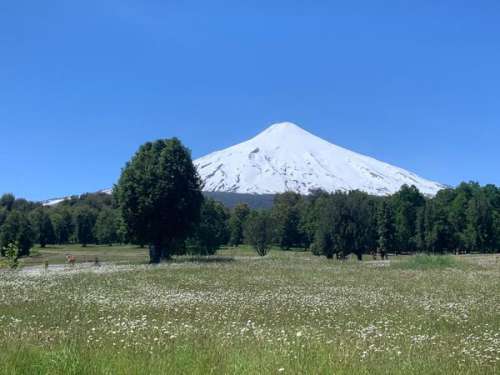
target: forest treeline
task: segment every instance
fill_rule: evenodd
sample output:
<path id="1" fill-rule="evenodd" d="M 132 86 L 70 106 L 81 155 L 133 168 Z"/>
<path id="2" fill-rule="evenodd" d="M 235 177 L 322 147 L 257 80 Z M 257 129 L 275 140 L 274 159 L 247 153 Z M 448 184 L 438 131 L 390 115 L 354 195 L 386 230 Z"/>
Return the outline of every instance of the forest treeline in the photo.
<path id="1" fill-rule="evenodd" d="M 172 254 L 214 254 L 218 248 L 224 245 L 238 246 L 250 242 L 263 256 L 272 244 L 284 250 L 297 249 L 309 249 L 316 255 L 341 258 L 353 253 L 360 258 L 365 254 L 384 256 L 388 254 L 421 252 L 440 253 L 498 252 L 500 248 L 500 189 L 492 184 L 482 187 L 476 183 L 463 183 L 456 188 L 443 189 L 434 198 L 427 198 L 412 186 L 404 186 L 396 194 L 385 197 L 372 196 L 359 191 L 330 193 L 318 190 L 307 196 L 302 196 L 291 192 L 275 195 L 273 208 L 266 210 L 253 210 L 243 203 L 230 210 L 211 198 L 205 198 L 201 206 L 199 221 L 191 229 L 185 240 L 177 244 Z M 0 248 L 4 249 L 10 243 L 18 243 L 21 256 L 27 255 L 34 244 L 42 246 L 57 244 L 129 244 L 147 245 L 130 236 L 116 201 L 110 194 L 98 193 L 73 197 L 54 206 L 48 207 L 22 199 L 17 199 L 11 194 L 4 194 L 0 199 Z"/>
<path id="2" fill-rule="evenodd" d="M 0 199 L 0 254 L 12 258 L 27 256 L 36 242 L 42 247 L 52 244 L 78 243 L 82 245 L 125 243 L 148 247 L 151 264 L 170 259 L 172 255 L 189 254 L 213 255 L 222 245 L 238 246 L 244 243 L 252 245 L 259 255 L 265 256 L 273 244 L 284 250 L 301 248 L 311 250 L 313 254 L 341 258 L 354 253 L 360 260 L 364 254 L 379 255 L 384 258 L 390 253 L 411 253 L 415 252 L 446 253 L 495 252 L 500 250 L 500 189 L 493 185 L 481 186 L 476 183 L 463 183 L 456 188 L 443 189 L 433 198 L 425 197 L 413 186 L 404 186 L 394 195 L 383 197 L 372 196 L 359 191 L 329 193 L 319 190 L 305 196 L 290 192 L 276 195 L 271 209 L 253 210 L 241 203 L 232 209 L 202 194 L 203 184 L 192 161 L 190 151 L 176 138 L 144 143 L 124 167 L 111 196 L 104 193 L 88 194 L 71 198 L 50 207 L 5 194 Z"/>

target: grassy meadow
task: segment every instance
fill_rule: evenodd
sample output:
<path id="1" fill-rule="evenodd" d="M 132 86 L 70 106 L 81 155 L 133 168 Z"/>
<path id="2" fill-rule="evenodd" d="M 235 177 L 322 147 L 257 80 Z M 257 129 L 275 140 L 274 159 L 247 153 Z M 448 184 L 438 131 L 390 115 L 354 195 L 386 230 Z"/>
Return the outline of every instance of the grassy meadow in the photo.
<path id="1" fill-rule="evenodd" d="M 223 249 L 216 257 L 204 258 L 181 257 L 168 264 L 148 266 L 146 249 L 115 247 L 55 247 L 35 250 L 33 258 L 22 260 L 23 269 L 15 271 L 0 270 L 0 373 L 11 374 L 458 374 L 500 374 L 500 259 L 492 255 L 464 257 L 399 257 L 387 262 L 365 259 L 363 263 L 331 261 L 302 252 L 274 251 L 266 258 L 258 258 L 249 248 Z M 50 264 L 63 263 L 65 254 L 76 254 L 78 262 L 93 261 L 96 255 L 102 263 L 100 267 L 78 264 L 74 267 L 64 265 L 45 270 L 42 264 L 46 258 Z"/>

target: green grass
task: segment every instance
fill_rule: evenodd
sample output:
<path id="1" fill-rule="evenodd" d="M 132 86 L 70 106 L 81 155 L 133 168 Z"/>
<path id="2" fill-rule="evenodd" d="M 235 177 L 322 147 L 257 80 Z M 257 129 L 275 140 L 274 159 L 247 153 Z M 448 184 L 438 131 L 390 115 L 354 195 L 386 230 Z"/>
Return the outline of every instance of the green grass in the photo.
<path id="1" fill-rule="evenodd" d="M 438 269 L 459 268 L 464 266 L 464 263 L 459 261 L 455 257 L 448 255 L 418 255 L 414 256 L 405 257 L 405 259 L 394 263 L 394 267 L 413 270 L 429 270 Z"/>
<path id="2" fill-rule="evenodd" d="M 105 251 L 108 261 L 119 264 L 82 268 L 69 266 L 47 271 L 37 266 L 14 272 L 0 271 L 0 374 L 340 374 L 497 374 L 500 370 L 500 264 L 494 256 L 462 258 L 452 257 L 448 260 L 396 258 L 392 267 L 380 262 L 348 262 L 328 261 L 305 252 L 273 252 L 265 258 L 259 258 L 247 247 L 223 249 L 218 257 L 199 258 L 181 257 L 171 264 L 147 266 L 146 250 L 131 247 L 95 248 L 70 248 L 39 249 L 38 260 L 48 256 L 54 263 L 69 250 L 83 259 Z M 423 267 L 401 266 L 409 262 L 426 263 Z M 25 266 L 43 264 L 26 258 Z"/>

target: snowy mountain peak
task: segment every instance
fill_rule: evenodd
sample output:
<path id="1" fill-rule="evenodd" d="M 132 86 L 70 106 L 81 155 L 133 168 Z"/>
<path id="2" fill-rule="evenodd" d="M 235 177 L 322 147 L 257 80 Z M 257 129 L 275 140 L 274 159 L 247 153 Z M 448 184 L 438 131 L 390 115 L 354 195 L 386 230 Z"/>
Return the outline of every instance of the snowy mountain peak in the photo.
<path id="1" fill-rule="evenodd" d="M 283 134 L 300 136 L 301 135 L 311 134 L 296 124 L 291 122 L 279 122 L 281 123 L 276 123 L 270 126 L 265 130 L 257 136 L 266 136 Z"/>
<path id="2" fill-rule="evenodd" d="M 259 134 L 253 139 L 255 141 L 278 142 L 298 141 L 302 141 L 306 138 L 307 139 L 316 138 L 314 139 L 323 141 L 314 135 L 305 130 L 299 126 L 293 123 L 289 122 L 282 122 L 278 123 L 275 123 Z"/>
<path id="3" fill-rule="evenodd" d="M 315 189 L 322 189 L 328 191 L 346 191 L 358 189 L 375 195 L 387 195 L 398 191 L 403 184 L 416 185 L 424 194 L 434 195 L 445 186 L 416 176 L 412 173 L 332 144 L 312 134 L 292 122 L 280 122 L 272 125 L 252 139 L 224 150 L 215 152 L 199 159 L 194 162 L 204 182 L 206 191 L 214 191 L 261 194 L 272 194 L 290 191 L 306 194 Z"/>

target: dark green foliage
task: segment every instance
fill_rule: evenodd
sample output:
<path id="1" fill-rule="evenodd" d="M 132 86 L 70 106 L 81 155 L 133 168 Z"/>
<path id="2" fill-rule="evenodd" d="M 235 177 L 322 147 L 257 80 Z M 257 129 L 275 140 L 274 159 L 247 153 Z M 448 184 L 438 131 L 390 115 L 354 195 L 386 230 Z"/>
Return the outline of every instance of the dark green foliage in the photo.
<path id="1" fill-rule="evenodd" d="M 245 242 L 251 245 L 256 251 L 258 255 L 263 256 L 267 255 L 271 247 L 273 236 L 273 228 L 274 224 L 271 216 L 268 211 L 252 211 L 248 217 L 245 224 L 244 231 Z"/>
<path id="2" fill-rule="evenodd" d="M 3 194 L 0 198 L 0 206 L 4 208 L 8 211 L 10 211 L 14 208 L 13 207 L 15 201 L 15 197 L 14 195 L 10 193 L 5 193 L 7 194 Z"/>
<path id="3" fill-rule="evenodd" d="M 95 231 L 94 231 L 97 242 L 101 244 L 111 245 L 114 243 L 119 242 L 119 237 L 120 215 L 118 211 L 107 208 L 104 208 L 98 215 L 96 221 L 95 227 Z"/>
<path id="4" fill-rule="evenodd" d="M 302 201 L 299 208 L 300 210 L 300 218 L 299 227 L 302 234 L 302 239 L 304 243 L 304 247 L 308 248 L 313 245 L 315 236 L 319 229 L 319 225 L 322 208 L 329 197 L 329 194 L 321 190 L 314 190 L 306 197 Z M 314 245 L 312 249 L 315 254 L 320 250 Z"/>
<path id="5" fill-rule="evenodd" d="M 74 235 L 74 229 L 75 231 L 73 216 L 70 208 L 63 206 L 55 208 L 51 210 L 51 220 L 53 225 L 56 243 L 61 244 L 65 244 L 69 242 Z"/>
<path id="6" fill-rule="evenodd" d="M 76 239 L 78 243 L 85 247 L 89 244 L 95 242 L 94 232 L 94 228 L 96 221 L 97 215 L 96 210 L 85 206 L 75 208 L 74 217 Z"/>
<path id="7" fill-rule="evenodd" d="M 386 199 L 381 199 L 378 206 L 377 215 L 377 237 L 378 251 L 382 259 L 386 259 L 388 252 L 393 252 L 396 246 L 395 241 L 395 233 L 394 214 L 391 206 Z"/>
<path id="8" fill-rule="evenodd" d="M 331 194 L 318 190 L 305 197 L 290 192 L 276 196 L 274 208 L 263 213 L 252 213 L 252 225 L 246 225 L 251 210 L 245 203 L 235 207 L 231 215 L 219 204 L 209 199 L 201 206 L 200 182 L 192 164 L 189 153 L 176 139 L 144 145 L 125 169 L 113 200 L 111 196 L 101 193 L 76 196 L 54 207 L 48 207 L 6 194 L 0 198 L 0 241 L 5 245 L 11 243 L 20 244 L 22 254 L 28 254 L 34 240 L 41 244 L 78 242 L 84 245 L 95 243 L 111 244 L 115 242 L 152 246 L 151 261 L 158 261 L 160 257 L 186 253 L 213 254 L 221 244 L 229 242 L 235 247 L 245 239 L 264 255 L 273 243 L 284 249 L 301 246 L 308 248 L 316 255 L 343 258 L 353 252 L 360 260 L 364 254 L 376 254 L 377 250 L 383 258 L 390 253 L 408 252 L 425 252 L 434 254 L 472 252 L 500 252 L 500 189 L 493 185 L 481 186 L 476 183 L 463 183 L 454 189 L 444 189 L 432 198 L 422 196 L 415 187 L 403 186 L 400 192 L 388 197 L 375 197 L 359 192 Z"/>
<path id="9" fill-rule="evenodd" d="M 18 256 L 28 256 L 32 247 L 33 247 L 35 235 L 30 222 L 26 214 L 16 211 L 11 211 L 0 230 L 0 246 L 2 257 L 4 254 L 4 249 L 10 244 L 15 244 L 19 249 Z"/>
<path id="10" fill-rule="evenodd" d="M 397 244 L 396 251 L 412 251 L 416 250 L 416 226 L 418 209 L 425 205 L 425 199 L 415 186 L 411 186 L 404 185 L 399 192 L 394 195 L 392 200 L 394 209 L 395 219 L 396 240 Z"/>
<path id="11" fill-rule="evenodd" d="M 288 192 L 276 195 L 272 211 L 274 226 L 275 224 L 275 237 L 276 241 L 281 248 L 287 250 L 294 246 L 301 246 L 304 242 L 300 227 L 300 206 L 302 202 L 302 198 L 299 194 L 292 192 Z"/>
<path id="12" fill-rule="evenodd" d="M 4 207 L 0 207 L 0 228 L 5 221 L 8 215 L 8 210 Z"/>
<path id="13" fill-rule="evenodd" d="M 12 206 L 12 210 L 13 210 L 29 214 L 29 212 L 40 206 L 39 204 L 32 202 L 29 201 L 25 199 L 20 198 L 15 200 Z"/>
<path id="14" fill-rule="evenodd" d="M 490 236 L 492 235 L 492 222 L 493 218 L 491 214 L 491 208 L 483 192 L 481 192 L 472 197 L 468 204 L 466 214 L 466 225 L 464 233 L 464 239 L 465 249 L 470 252 L 475 250 L 484 251 L 488 249 L 488 246 L 491 240 Z"/>
<path id="15" fill-rule="evenodd" d="M 168 259 L 175 250 L 176 245 L 183 243 L 192 230 L 195 224 L 199 221 L 200 209 L 203 199 L 201 192 L 201 181 L 193 164 L 189 150 L 184 147 L 178 139 L 174 138 L 169 140 L 161 140 L 143 145 L 123 170 L 119 181 L 114 190 L 115 197 L 119 205 L 130 236 L 140 243 L 150 245 L 151 262 L 158 263 L 162 257 Z"/>
<path id="16" fill-rule="evenodd" d="M 246 204 L 238 204 L 233 210 L 230 216 L 229 223 L 229 237 L 230 235 L 229 244 L 232 246 L 238 246 L 242 244 L 244 239 L 244 235 L 243 231 L 246 220 L 250 212 L 249 206 Z"/>
<path id="17" fill-rule="evenodd" d="M 205 199 L 201 207 L 200 222 L 197 224 L 193 234 L 188 240 L 187 247 L 191 254 L 208 255 L 213 255 L 223 245 L 227 243 L 228 239 L 228 227 L 227 223 L 228 219 L 228 214 L 222 204 L 211 199 Z"/>
<path id="18" fill-rule="evenodd" d="M 55 234 L 53 225 L 50 217 L 47 208 L 39 207 L 30 213 L 30 218 L 33 228 L 35 235 L 36 240 L 40 245 L 43 249 L 47 244 L 51 244 L 55 243 Z"/>
<path id="19" fill-rule="evenodd" d="M 95 209 L 99 211 L 105 208 L 111 208 L 113 205 L 113 197 L 109 194 L 101 192 L 96 193 L 87 193 L 80 196 L 73 196 L 60 203 L 58 206 L 61 207 L 71 208 L 74 209 L 78 207 L 85 206 Z"/>
<path id="20" fill-rule="evenodd" d="M 334 254 L 339 258 L 345 258 L 348 254 L 353 253 L 361 260 L 364 253 L 371 253 L 375 251 L 377 247 L 376 198 L 371 197 L 367 194 L 358 191 L 354 191 L 346 194 L 339 192 L 331 195 L 326 199 L 323 200 L 320 210 L 319 223 L 314 246 L 315 252 L 324 255 L 328 258 L 333 258 Z"/>

